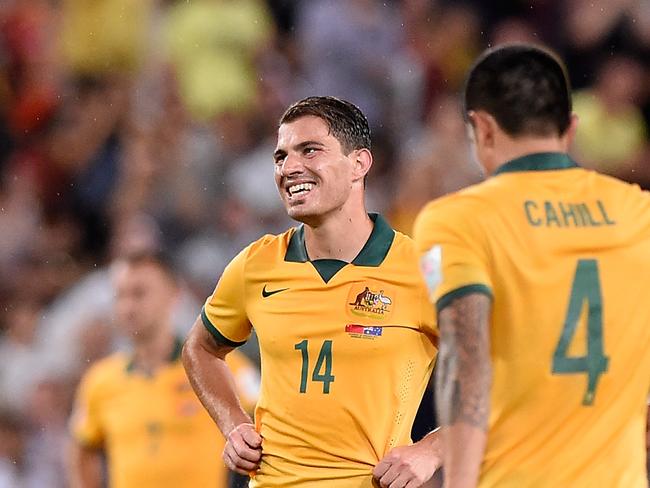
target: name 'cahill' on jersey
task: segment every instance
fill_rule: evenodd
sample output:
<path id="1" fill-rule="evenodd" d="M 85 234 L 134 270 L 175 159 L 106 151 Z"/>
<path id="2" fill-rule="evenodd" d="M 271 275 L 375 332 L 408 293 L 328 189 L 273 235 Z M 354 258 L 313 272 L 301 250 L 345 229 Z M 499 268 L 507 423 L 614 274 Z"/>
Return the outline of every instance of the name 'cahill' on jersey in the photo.
<path id="1" fill-rule="evenodd" d="M 561 153 L 537 153 L 506 163 L 491 179 L 427 205 L 416 222 L 415 237 L 432 299 L 440 310 L 465 293 L 486 293 L 493 297 L 490 333 L 493 378 L 487 447 L 479 486 L 506 488 L 586 487 L 633 488 L 646 486 L 644 439 L 646 403 L 650 380 L 650 195 L 636 187 L 579 167 Z"/>
<path id="2" fill-rule="evenodd" d="M 262 370 L 261 396 L 256 409 L 255 420 L 263 439 L 262 465 L 249 485 L 253 487 L 277 487 L 372 488 L 372 469 L 392 447 L 409 444 L 412 423 L 431 372 L 436 352 L 433 308 L 428 300 L 426 287 L 419 273 L 414 243 L 411 239 L 392 230 L 380 216 L 371 215 L 375 223 L 370 239 L 352 263 L 333 260 L 310 261 L 306 251 L 302 226 L 278 236 L 266 236 L 245 249 L 228 266 L 202 312 L 204 324 L 219 342 L 236 346 L 246 340 L 254 326 L 260 343 Z"/>

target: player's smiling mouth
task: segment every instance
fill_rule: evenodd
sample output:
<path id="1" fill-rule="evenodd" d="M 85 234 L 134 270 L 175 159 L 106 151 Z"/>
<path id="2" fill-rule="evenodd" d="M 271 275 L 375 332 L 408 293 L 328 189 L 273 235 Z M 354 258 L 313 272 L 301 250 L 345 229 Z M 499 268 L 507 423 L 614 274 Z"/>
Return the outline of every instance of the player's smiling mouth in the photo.
<path id="1" fill-rule="evenodd" d="M 293 183 L 285 186 L 286 191 L 290 199 L 301 197 L 305 196 L 312 191 L 316 184 L 312 182 L 303 182 L 299 183 Z"/>

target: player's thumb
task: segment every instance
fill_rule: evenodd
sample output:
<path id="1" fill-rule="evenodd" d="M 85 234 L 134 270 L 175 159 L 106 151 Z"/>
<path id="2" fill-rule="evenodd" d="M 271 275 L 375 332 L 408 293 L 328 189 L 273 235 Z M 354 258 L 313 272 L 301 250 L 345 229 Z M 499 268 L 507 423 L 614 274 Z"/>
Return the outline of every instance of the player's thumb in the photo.
<path id="1" fill-rule="evenodd" d="M 259 448 L 262 442 L 262 438 L 259 433 L 256 432 L 252 426 L 242 431 L 242 436 L 247 445 L 253 448 Z"/>

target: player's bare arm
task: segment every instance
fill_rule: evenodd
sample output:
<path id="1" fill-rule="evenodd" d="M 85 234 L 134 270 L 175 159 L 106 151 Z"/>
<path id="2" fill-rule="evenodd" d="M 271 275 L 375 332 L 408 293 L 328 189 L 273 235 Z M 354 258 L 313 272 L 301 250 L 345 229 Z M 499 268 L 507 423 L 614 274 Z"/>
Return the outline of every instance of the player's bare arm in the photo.
<path id="1" fill-rule="evenodd" d="M 419 441 L 411 445 L 393 448 L 377 465 L 373 471 L 373 475 L 382 488 L 411 488 L 420 487 L 432 478 L 435 472 L 442 464 L 442 453 L 440 431 L 436 429 L 428 434 Z"/>
<path id="2" fill-rule="evenodd" d="M 199 399 L 226 438 L 226 443 L 223 455 L 224 461 L 230 470 L 246 475 L 260 467 L 262 438 L 256 431 L 250 416 L 243 409 L 237 396 L 233 377 L 225 361 L 225 357 L 233 348 L 219 343 L 208 333 L 199 317 L 191 329 L 183 349 L 182 358 L 184 366 L 191 384 Z"/>
<path id="3" fill-rule="evenodd" d="M 68 483 L 71 488 L 99 488 L 103 486 L 102 455 L 101 450 L 84 446 L 73 439 L 69 444 L 68 457 L 69 468 L 68 473 L 69 478 Z"/>
<path id="4" fill-rule="evenodd" d="M 492 372 L 491 365 L 488 322 L 491 304 L 489 297 L 483 294 L 473 293 L 454 300 L 439 313 L 439 324 L 441 335 L 441 342 L 438 360 L 436 384 L 436 403 L 441 426 L 444 450 L 445 488 L 476 487 L 485 446 L 489 409 L 489 400 Z"/>

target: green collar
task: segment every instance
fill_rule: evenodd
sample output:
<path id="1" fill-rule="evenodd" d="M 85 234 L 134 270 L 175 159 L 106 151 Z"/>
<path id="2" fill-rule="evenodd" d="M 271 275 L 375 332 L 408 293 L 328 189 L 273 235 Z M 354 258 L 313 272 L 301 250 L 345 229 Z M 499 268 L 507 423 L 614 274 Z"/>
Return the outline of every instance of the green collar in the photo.
<path id="1" fill-rule="evenodd" d="M 372 232 L 368 240 L 351 264 L 358 266 L 377 267 L 382 264 L 393 242 L 395 232 L 381 215 L 374 213 L 368 213 L 369 217 L 375 223 Z M 326 283 L 344 266 L 349 263 L 334 259 L 322 259 L 310 261 L 305 244 L 304 225 L 300 224 L 295 230 L 290 239 L 285 256 L 285 261 L 289 262 L 312 263 Z"/>
<path id="2" fill-rule="evenodd" d="M 168 363 L 173 363 L 180 359 L 183 346 L 183 340 L 177 336 L 174 340 L 173 350 L 168 358 Z M 133 373 L 136 369 L 135 361 L 133 357 L 131 357 L 128 362 L 126 368 L 127 373 Z"/>
<path id="3" fill-rule="evenodd" d="M 579 166 L 565 153 L 555 152 L 546 152 L 542 153 L 533 153 L 510 161 L 504 164 L 495 171 L 493 175 L 509 172 L 532 171 L 538 171 L 555 170 L 575 168 Z"/>

